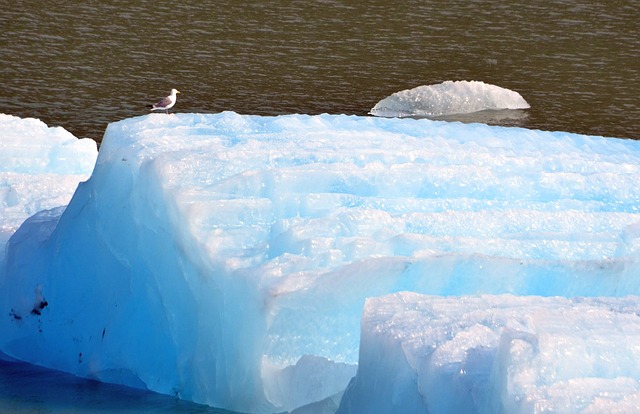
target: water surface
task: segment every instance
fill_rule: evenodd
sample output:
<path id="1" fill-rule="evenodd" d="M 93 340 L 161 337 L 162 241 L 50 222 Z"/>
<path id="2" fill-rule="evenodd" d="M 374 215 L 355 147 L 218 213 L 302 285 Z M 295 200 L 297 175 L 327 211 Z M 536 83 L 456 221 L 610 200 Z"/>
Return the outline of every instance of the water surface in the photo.
<path id="1" fill-rule="evenodd" d="M 0 412 L 22 414 L 38 413 L 59 414 L 89 414 L 98 413 L 121 414 L 233 414 L 233 412 L 179 400 L 165 395 L 82 379 L 71 375 L 19 362 L 10 362 L 0 359 Z"/>
<path id="2" fill-rule="evenodd" d="M 561 0 L 498 2 L 486 0 L 425 1 L 421 0 L 352 2 L 335 0 L 247 2 L 234 0 L 162 2 L 142 0 L 91 0 L 84 2 L 35 0 L 4 2 L 0 16 L 3 31 L 0 102 L 0 112 L 37 117 L 51 125 L 62 125 L 76 135 L 100 140 L 108 122 L 146 113 L 145 105 L 165 96 L 173 86 L 182 91 L 176 112 L 216 112 L 227 110 L 251 114 L 326 113 L 366 114 L 379 100 L 399 90 L 450 80 L 480 80 L 520 92 L 532 106 L 521 125 L 532 128 L 632 138 L 639 138 L 640 46 L 640 7 L 633 1 L 612 0 L 589 2 Z"/>

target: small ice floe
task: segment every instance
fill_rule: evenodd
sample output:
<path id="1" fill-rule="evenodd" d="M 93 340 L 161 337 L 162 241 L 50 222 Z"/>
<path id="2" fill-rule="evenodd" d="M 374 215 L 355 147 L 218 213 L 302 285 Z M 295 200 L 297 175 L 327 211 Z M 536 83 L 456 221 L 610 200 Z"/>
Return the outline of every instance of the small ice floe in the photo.
<path id="1" fill-rule="evenodd" d="M 370 111 L 371 115 L 383 117 L 411 117 L 454 120 L 469 122 L 502 123 L 506 120 L 517 120 L 526 117 L 525 113 L 515 110 L 531 108 L 520 94 L 514 91 L 479 81 L 446 81 L 439 84 L 422 86 L 397 92 L 379 101 Z M 478 115 L 470 117 L 465 114 L 471 114 Z"/>

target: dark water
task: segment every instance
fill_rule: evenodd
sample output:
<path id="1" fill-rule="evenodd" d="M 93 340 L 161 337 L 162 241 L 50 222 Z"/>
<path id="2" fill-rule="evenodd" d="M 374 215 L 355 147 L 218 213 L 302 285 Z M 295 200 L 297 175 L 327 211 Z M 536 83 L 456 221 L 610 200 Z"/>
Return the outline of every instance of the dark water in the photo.
<path id="1" fill-rule="evenodd" d="M 64 414 L 78 413 L 87 414 L 99 413 L 120 414 L 232 414 L 232 412 L 186 402 L 167 396 L 119 386 L 80 379 L 71 375 L 45 369 L 23 363 L 0 360 L 0 413 L 37 414 L 35 413 Z"/>
<path id="2" fill-rule="evenodd" d="M 364 115 L 379 100 L 398 90 L 450 80 L 479 80 L 518 91 L 532 105 L 523 127 L 640 139 L 640 85 L 640 7 L 637 0 L 552 0 L 499 2 L 486 0 L 404 1 L 375 0 L 363 2 L 330 0 L 208 1 L 87 0 L 83 2 L 52 0 L 0 1 L 1 46 L 0 51 L 0 112 L 40 118 L 51 125 L 61 125 L 80 137 L 100 139 L 108 122 L 146 113 L 145 105 L 167 94 L 173 86 L 182 91 L 176 112 L 218 112 L 224 110 L 267 115 L 291 113 L 343 113 Z"/>

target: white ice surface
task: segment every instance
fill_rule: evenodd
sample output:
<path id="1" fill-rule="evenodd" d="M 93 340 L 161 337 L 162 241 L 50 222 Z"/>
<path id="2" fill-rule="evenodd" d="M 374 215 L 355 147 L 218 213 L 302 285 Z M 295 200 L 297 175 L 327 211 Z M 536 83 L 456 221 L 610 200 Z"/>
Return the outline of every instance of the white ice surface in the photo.
<path id="1" fill-rule="evenodd" d="M 574 298 L 498 295 L 490 296 L 437 297 L 405 292 L 367 300 L 364 311 L 358 374 L 345 393 L 339 413 L 482 413 L 487 414 L 514 413 L 635 413 L 640 407 L 640 297 L 610 298 Z"/>
<path id="2" fill-rule="evenodd" d="M 89 139 L 78 139 L 61 127 L 49 127 L 38 119 L 25 119 L 0 113 L 0 264 L 3 260 L 6 244 L 9 238 L 28 217 L 42 210 L 67 205 L 79 182 L 89 178 L 97 157 L 96 142 Z"/>
<path id="3" fill-rule="evenodd" d="M 526 109 L 531 107 L 520 94 L 514 91 L 479 81 L 446 81 L 440 84 L 430 85 L 424 85 L 394 93 L 378 102 L 370 111 L 371 115 L 386 117 L 439 117 L 458 114 L 465 114 L 489 110 L 518 109 Z"/>
<path id="4" fill-rule="evenodd" d="M 264 413 L 333 405 L 357 370 L 361 312 L 366 298 L 405 290 L 438 296 L 500 294 L 556 296 L 618 296 L 639 293 L 638 262 L 640 243 L 640 143 L 627 140 L 423 120 L 328 115 L 263 117 L 226 114 L 154 114 L 118 122 L 108 126 L 92 178 L 81 185 L 66 209 L 41 213 L 28 220 L 9 241 L 6 275 L 0 285 L 0 350 L 17 358 L 100 380 L 137 386 L 236 411 Z"/>

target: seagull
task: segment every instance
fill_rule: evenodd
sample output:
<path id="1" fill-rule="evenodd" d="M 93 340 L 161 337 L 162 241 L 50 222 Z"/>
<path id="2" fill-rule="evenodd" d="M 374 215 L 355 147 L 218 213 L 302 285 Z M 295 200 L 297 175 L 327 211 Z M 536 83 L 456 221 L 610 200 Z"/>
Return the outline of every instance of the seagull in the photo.
<path id="1" fill-rule="evenodd" d="M 175 105 L 177 99 L 177 95 L 181 92 L 173 88 L 169 96 L 163 98 L 155 104 L 146 106 L 152 111 L 159 110 L 165 110 L 168 115 L 170 109 Z"/>

